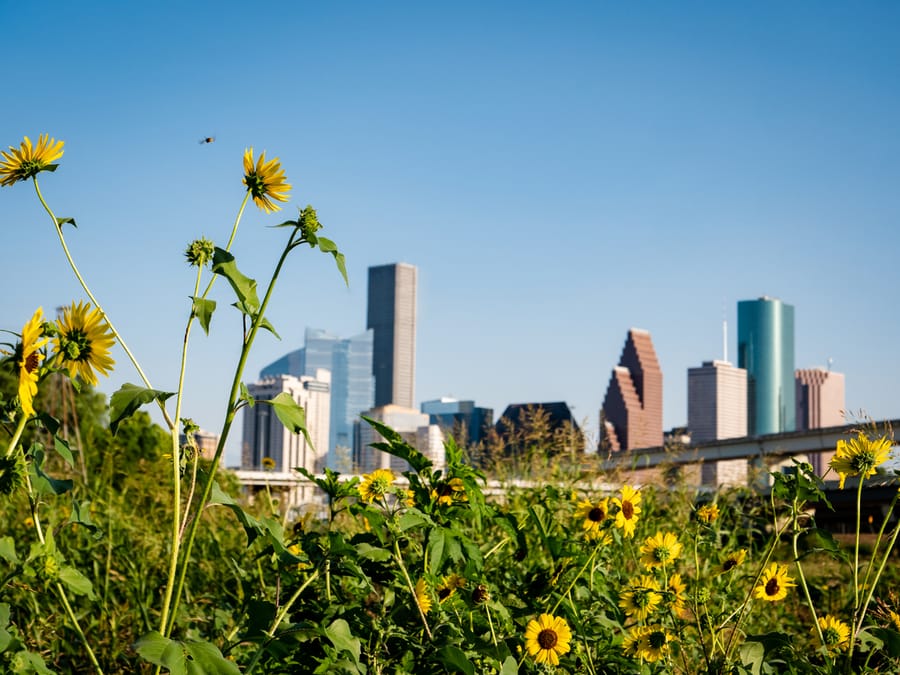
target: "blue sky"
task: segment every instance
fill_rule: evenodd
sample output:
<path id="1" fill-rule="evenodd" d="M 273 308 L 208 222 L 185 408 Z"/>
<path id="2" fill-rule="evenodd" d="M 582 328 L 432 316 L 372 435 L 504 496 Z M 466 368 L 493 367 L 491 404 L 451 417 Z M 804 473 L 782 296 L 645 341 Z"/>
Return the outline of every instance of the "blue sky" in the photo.
<path id="1" fill-rule="evenodd" d="M 254 10 L 245 3 L 48 3 L 0 4 L 6 62 L 0 133 L 3 148 L 45 131 L 67 142 L 60 170 L 41 177 L 42 190 L 58 214 L 77 218 L 67 239 L 90 284 L 159 389 L 173 389 L 193 276 L 181 253 L 200 234 L 223 243 L 243 195 L 241 157 L 245 146 L 280 157 L 294 193 L 280 216 L 247 209 L 234 250 L 242 271 L 264 282 L 279 252 L 284 232 L 268 228 L 310 202 L 348 259 L 349 290 L 326 257 L 302 252 L 292 258 L 268 315 L 284 340 L 263 336 L 249 362 L 248 376 L 301 344 L 306 325 L 348 336 L 365 329 L 366 267 L 400 260 L 420 267 L 417 398 L 469 397 L 500 412 L 510 402 L 566 400 L 592 428 L 629 326 L 650 330 L 664 371 L 666 427 L 686 422 L 686 369 L 722 355 L 722 318 L 729 320 L 729 353 L 735 356 L 736 301 L 769 294 L 796 306 L 796 366 L 832 365 L 847 377 L 847 407 L 880 418 L 900 416 L 896 250 L 900 215 L 900 6 L 890 2 L 685 3 L 362 3 L 271 3 Z M 0 190 L 4 259 L 3 327 L 18 329 L 39 304 L 46 310 L 82 298 L 31 188 L 22 184 Z M 185 414 L 215 431 L 220 424 L 241 327 L 222 283 L 211 337 L 193 334 Z M 119 351 L 119 369 L 101 388 L 108 393 L 135 376 Z M 230 462 L 240 446 L 237 434 L 230 445 Z"/>

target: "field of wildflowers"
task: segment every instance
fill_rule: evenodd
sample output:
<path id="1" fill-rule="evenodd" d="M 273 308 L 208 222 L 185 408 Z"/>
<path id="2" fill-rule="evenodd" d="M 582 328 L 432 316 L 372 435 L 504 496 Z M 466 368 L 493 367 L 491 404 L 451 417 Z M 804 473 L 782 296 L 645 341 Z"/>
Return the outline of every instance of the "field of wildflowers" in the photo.
<path id="1" fill-rule="evenodd" d="M 231 249 L 248 200 L 268 214 L 287 201 L 290 187 L 278 161 L 247 150 L 243 158 L 245 196 L 223 248 L 203 238 L 188 244 L 185 255 L 197 276 L 188 307 L 178 387 L 173 393 L 155 389 L 68 252 L 64 230 L 74 219 L 57 217 L 40 191 L 38 175 L 56 170 L 64 144 L 44 135 L 1 153 L 0 186 L 30 182 L 84 294 L 51 320 L 37 307 L 30 317 L 8 317 L 0 373 L 0 510 L 0 671 L 15 673 L 542 673 L 900 673 L 900 610 L 896 494 L 865 539 L 859 513 L 864 486 L 876 476 L 893 446 L 888 430 L 863 429 L 839 443 L 831 467 L 843 489 L 856 491 L 856 530 L 845 546 L 816 524 L 811 507 L 828 508 L 823 482 L 805 462 L 771 477 L 769 489 L 702 492 L 683 485 L 641 486 L 600 475 L 591 457 L 545 459 L 555 441 L 547 437 L 517 469 L 531 477 L 529 488 L 510 484 L 501 496 L 486 497 L 484 472 L 504 476 L 503 460 L 489 466 L 469 459 L 482 456 L 447 439 L 447 465 L 439 470 L 391 429 L 369 419 L 384 441 L 378 446 L 410 467 L 401 475 L 385 468 L 361 477 L 304 474 L 328 496 L 324 510 L 297 517 L 268 492 L 249 503 L 219 463 L 236 414 L 247 405 L 269 405 L 292 432 L 307 433 L 304 412 L 288 395 L 254 402 L 241 382 L 246 359 L 260 329 L 275 331 L 264 314 L 288 255 L 300 247 L 332 255 L 345 280 L 344 259 L 334 242 L 323 237 L 315 209 L 309 206 L 281 225 L 287 238 L 261 299 L 255 281 L 240 271 Z M 194 422 L 180 415 L 192 325 L 208 332 L 217 304 L 210 294 L 218 276 L 225 278 L 244 329 L 218 448 L 212 461 L 203 461 L 191 440 Z M 115 343 L 122 348 L 141 383 L 125 385 L 107 401 L 93 387 L 115 367 L 110 354 Z M 157 405 L 166 426 L 155 426 L 141 407 Z M 590 488 L 602 479 L 617 488 Z"/>

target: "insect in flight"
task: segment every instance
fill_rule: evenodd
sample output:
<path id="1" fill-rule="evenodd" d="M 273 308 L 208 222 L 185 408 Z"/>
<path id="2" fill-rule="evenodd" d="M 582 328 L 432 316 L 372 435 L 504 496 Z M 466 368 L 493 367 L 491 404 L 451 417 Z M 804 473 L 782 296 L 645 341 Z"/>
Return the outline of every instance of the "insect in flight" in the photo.
<path id="1" fill-rule="evenodd" d="M 200 145 L 201 144 L 207 144 L 212 143 L 216 140 L 216 136 L 210 136 L 208 137 L 202 138 L 198 141 Z"/>

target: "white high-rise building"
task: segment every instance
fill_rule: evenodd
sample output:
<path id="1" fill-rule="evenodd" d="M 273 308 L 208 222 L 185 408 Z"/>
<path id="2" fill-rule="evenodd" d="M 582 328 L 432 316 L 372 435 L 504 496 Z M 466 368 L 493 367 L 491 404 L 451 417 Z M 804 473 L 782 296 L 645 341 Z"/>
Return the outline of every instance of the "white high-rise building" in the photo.
<path id="1" fill-rule="evenodd" d="M 407 442 L 432 461 L 435 469 L 444 468 L 445 458 L 443 443 L 443 435 L 438 425 L 429 423 L 429 415 L 410 408 L 394 405 L 387 405 L 365 412 L 364 416 L 383 423 L 401 435 Z M 358 423 L 358 437 L 355 445 L 359 450 L 354 458 L 357 473 L 367 473 L 382 468 L 389 468 L 396 472 L 408 471 L 409 467 L 405 461 L 376 448 L 371 447 L 372 443 L 383 442 L 383 438 L 367 422 L 363 420 Z"/>
<path id="2" fill-rule="evenodd" d="M 270 458 L 275 464 L 272 471 L 290 473 L 296 467 L 302 467 L 313 473 L 321 473 L 324 469 L 328 450 L 329 432 L 331 372 L 318 368 L 314 377 L 283 375 L 265 378 L 254 384 L 247 385 L 247 389 L 257 402 L 244 408 L 243 438 L 241 468 L 248 470 L 262 470 L 264 458 Z M 312 445 L 306 439 L 302 433 L 294 433 L 281 423 L 271 405 L 265 402 L 273 399 L 282 392 L 286 392 L 305 410 L 306 426 Z"/>
<path id="3" fill-rule="evenodd" d="M 725 361 L 715 360 L 704 362 L 701 367 L 689 368 L 688 373 L 688 426 L 693 444 L 747 436 L 747 370 L 738 368 Z"/>

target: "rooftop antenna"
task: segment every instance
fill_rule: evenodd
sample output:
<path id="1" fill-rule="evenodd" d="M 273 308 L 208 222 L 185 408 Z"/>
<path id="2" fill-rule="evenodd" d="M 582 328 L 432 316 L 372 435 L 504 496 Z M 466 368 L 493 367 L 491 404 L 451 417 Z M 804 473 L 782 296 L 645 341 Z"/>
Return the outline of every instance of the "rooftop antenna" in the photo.
<path id="1" fill-rule="evenodd" d="M 724 303 L 723 304 L 723 319 L 722 323 L 723 339 L 723 361 L 728 362 L 727 337 L 727 319 L 726 319 Z"/>
<path id="2" fill-rule="evenodd" d="M 827 362 L 827 369 L 830 373 L 834 359 L 832 357 L 828 357 Z"/>

